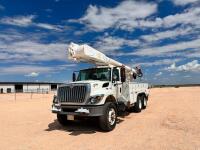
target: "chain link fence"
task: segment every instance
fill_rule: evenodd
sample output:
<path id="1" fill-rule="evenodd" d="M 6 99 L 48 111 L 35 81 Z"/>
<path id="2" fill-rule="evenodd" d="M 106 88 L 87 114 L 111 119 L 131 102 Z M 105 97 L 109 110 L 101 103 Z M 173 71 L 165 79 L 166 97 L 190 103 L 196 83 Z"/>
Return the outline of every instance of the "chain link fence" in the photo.
<path id="1" fill-rule="evenodd" d="M 15 101 L 30 100 L 44 99 L 48 99 L 49 97 L 51 100 L 56 93 L 56 91 L 49 91 L 49 89 L 33 89 L 31 90 L 15 90 L 9 93 L 1 93 L 0 96 L 0 101 Z"/>

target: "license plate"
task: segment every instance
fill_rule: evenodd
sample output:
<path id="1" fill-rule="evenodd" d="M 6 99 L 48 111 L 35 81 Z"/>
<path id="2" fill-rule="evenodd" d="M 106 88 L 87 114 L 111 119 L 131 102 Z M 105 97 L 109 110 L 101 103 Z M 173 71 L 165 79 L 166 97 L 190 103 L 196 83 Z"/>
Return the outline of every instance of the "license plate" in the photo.
<path id="1" fill-rule="evenodd" d="M 67 115 L 67 120 L 74 120 L 74 115 Z"/>

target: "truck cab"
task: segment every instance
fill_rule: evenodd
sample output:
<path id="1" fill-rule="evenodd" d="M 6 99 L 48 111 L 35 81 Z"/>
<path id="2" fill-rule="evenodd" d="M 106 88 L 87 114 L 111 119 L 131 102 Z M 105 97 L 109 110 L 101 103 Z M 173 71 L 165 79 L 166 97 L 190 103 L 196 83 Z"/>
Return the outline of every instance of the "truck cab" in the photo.
<path id="1" fill-rule="evenodd" d="M 96 95 L 104 95 L 102 99 L 104 101 L 98 101 L 98 104 L 94 99 L 90 99 L 93 100 L 89 103 L 99 105 L 104 104 L 105 100 L 107 96 L 112 96 L 116 99 L 120 96 L 122 83 L 121 81 L 120 72 L 120 68 L 116 67 L 100 66 L 100 67 L 81 70 L 80 71 L 77 78 L 74 83 L 89 83 L 91 87 L 91 94 L 95 96 Z"/>

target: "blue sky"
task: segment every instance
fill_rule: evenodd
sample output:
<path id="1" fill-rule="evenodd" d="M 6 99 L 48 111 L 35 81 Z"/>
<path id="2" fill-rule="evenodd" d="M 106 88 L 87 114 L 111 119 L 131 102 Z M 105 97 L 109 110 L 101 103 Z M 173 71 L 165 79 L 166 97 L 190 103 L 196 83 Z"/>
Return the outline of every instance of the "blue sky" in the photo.
<path id="1" fill-rule="evenodd" d="M 143 0 L 139 1 L 129 0 L 125 1 L 109 0 L 46 0 L 39 1 L 37 0 L 0 0 L 0 81 L 41 81 L 64 82 L 71 80 L 71 73 L 75 70 L 82 69 L 91 65 L 71 62 L 67 59 L 67 47 L 70 42 L 74 42 L 79 44 L 86 43 L 105 53 L 111 57 L 127 65 L 134 66 L 140 65 L 143 70 L 144 74 L 143 80 L 153 84 L 169 84 L 192 83 L 200 83 L 200 8 L 200 0 Z"/>

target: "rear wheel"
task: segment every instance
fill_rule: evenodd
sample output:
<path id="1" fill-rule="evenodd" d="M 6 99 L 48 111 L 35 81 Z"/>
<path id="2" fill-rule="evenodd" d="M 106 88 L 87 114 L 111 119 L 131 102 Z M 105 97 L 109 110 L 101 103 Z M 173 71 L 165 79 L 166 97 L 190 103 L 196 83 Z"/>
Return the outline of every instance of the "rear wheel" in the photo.
<path id="1" fill-rule="evenodd" d="M 134 108 L 134 111 L 138 113 L 141 112 L 142 108 L 142 97 L 140 96 L 137 97 L 137 102 L 135 104 L 133 110 Z"/>
<path id="2" fill-rule="evenodd" d="M 109 102 L 105 104 L 103 112 L 103 115 L 99 117 L 99 123 L 102 130 L 106 131 L 110 131 L 114 129 L 116 125 L 117 115 L 117 110 L 115 104 L 111 102 Z"/>
<path id="3" fill-rule="evenodd" d="M 57 119 L 60 124 L 64 126 L 67 125 L 68 119 L 67 121 L 67 116 L 62 114 L 57 114 Z"/>

